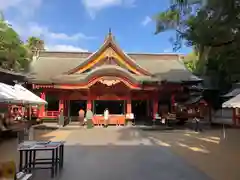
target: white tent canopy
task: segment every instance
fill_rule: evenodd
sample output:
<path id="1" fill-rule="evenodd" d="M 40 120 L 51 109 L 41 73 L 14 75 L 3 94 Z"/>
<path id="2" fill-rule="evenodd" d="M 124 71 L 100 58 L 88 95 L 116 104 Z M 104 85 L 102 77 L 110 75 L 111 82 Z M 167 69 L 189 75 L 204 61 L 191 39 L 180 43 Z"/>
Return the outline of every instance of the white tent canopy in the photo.
<path id="1" fill-rule="evenodd" d="M 36 95 L 27 89 L 22 86 L 18 84 L 16 84 L 15 83 L 14 88 L 21 96 L 29 99 L 32 103 L 33 104 L 47 104 L 47 102 Z"/>
<path id="2" fill-rule="evenodd" d="M 17 98 L 12 96 L 9 94 L 5 92 L 0 91 L 0 103 L 4 103 L 17 104 L 23 102 L 17 99 Z"/>
<path id="3" fill-rule="evenodd" d="M 24 103 L 24 99 L 23 99 L 19 96 L 18 95 L 15 90 L 14 87 L 3 83 L 0 83 L 0 91 L 1 95 L 0 100 L 1 102 L 16 103 Z"/>
<path id="4" fill-rule="evenodd" d="M 222 107 L 225 108 L 240 108 L 240 94 L 236 96 L 223 103 Z"/>
<path id="5" fill-rule="evenodd" d="M 34 104 L 38 105 L 41 104 L 47 104 L 47 102 L 36 95 L 22 86 L 20 85 L 11 86 L 3 83 L 0 83 L 0 102 L 11 103 L 17 103 L 33 105 Z"/>

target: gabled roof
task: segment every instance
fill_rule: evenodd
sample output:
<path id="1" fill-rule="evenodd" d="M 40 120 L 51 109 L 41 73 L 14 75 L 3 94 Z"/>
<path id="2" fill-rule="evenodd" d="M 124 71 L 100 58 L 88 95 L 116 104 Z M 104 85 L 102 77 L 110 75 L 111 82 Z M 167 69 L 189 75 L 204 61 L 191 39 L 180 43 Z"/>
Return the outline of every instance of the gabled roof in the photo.
<path id="1" fill-rule="evenodd" d="M 222 107 L 225 108 L 240 108 L 240 94 L 238 94 L 238 95 L 234 97 L 223 103 Z"/>
<path id="2" fill-rule="evenodd" d="M 111 49 L 112 48 L 114 52 L 118 53 L 124 60 L 125 62 L 131 66 L 135 67 L 137 70 L 137 71 L 141 72 L 145 75 L 151 75 L 151 73 L 150 73 L 133 60 L 128 54 L 124 53 L 120 47 L 119 47 L 115 41 L 114 37 L 111 32 L 110 30 L 109 33 L 106 38 L 104 42 L 100 48 L 98 50 L 87 57 L 86 60 L 73 69 L 72 68 L 69 72 L 68 70 L 68 74 L 70 74 L 74 73 L 78 71 L 83 72 L 83 70 L 81 71 L 81 68 L 85 67 L 88 64 L 93 61 L 106 50 L 109 48 Z"/>
<path id="3" fill-rule="evenodd" d="M 187 70 L 180 58 L 181 56 L 177 54 L 161 54 L 139 53 L 126 53 L 121 50 L 114 41 L 114 37 L 110 34 L 106 39 L 104 43 L 98 51 L 94 53 L 88 52 L 62 52 L 44 51 L 40 52 L 38 56 L 34 58 L 31 63 L 30 70 L 29 74 L 31 75 L 30 81 L 34 83 L 41 83 L 45 84 L 50 83 L 76 83 L 80 80 L 89 77 L 89 73 L 98 72 L 97 73 L 110 71 L 111 72 L 121 69 L 121 72 L 124 72 L 127 77 L 132 78 L 137 81 L 168 81 L 173 82 L 196 81 L 200 81 L 200 79 Z M 135 74 L 130 72 L 126 70 L 122 70 L 119 66 L 115 66 L 110 68 L 105 65 L 97 69 L 93 69 L 89 72 L 76 71 L 83 67 L 91 61 L 100 53 L 109 46 L 119 53 L 123 57 L 125 61 L 133 66 L 138 70 L 145 73 L 141 74 Z"/>

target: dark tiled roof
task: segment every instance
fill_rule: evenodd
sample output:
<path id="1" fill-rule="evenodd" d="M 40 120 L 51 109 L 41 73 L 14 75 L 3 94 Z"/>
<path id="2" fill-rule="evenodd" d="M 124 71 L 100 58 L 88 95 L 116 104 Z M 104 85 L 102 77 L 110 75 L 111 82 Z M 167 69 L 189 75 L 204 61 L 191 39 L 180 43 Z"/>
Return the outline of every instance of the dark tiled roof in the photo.
<path id="1" fill-rule="evenodd" d="M 70 70 L 73 69 L 83 63 L 93 53 L 85 52 L 78 53 L 72 52 L 41 52 L 39 57 L 33 59 L 30 67 L 30 71 L 31 77 L 30 81 L 38 83 L 58 83 L 56 78 L 61 76 L 65 76 L 61 80 L 62 84 L 66 81 L 73 82 L 69 80 L 74 77 L 72 76 L 67 77 L 66 73 Z M 146 70 L 154 76 L 139 76 L 132 74 L 132 77 L 135 77 L 135 80 L 144 81 L 156 81 L 157 79 L 160 81 L 166 80 L 176 82 L 186 81 L 201 80 L 194 76 L 186 69 L 184 65 L 179 59 L 179 55 L 175 54 L 147 54 L 127 53 L 127 55 L 133 59 L 138 65 Z M 85 74 L 77 74 L 78 78 L 84 78 Z"/>
<path id="2" fill-rule="evenodd" d="M 43 83 L 52 83 L 63 84 L 67 82 L 73 84 L 81 83 L 85 83 L 89 81 L 92 77 L 97 76 L 112 76 L 121 75 L 121 74 L 125 76 L 133 82 L 136 83 L 140 83 L 145 81 L 149 81 L 156 82 L 160 80 L 157 78 L 152 77 L 144 75 L 141 76 L 133 74 L 122 68 L 114 65 L 104 65 L 106 66 L 102 66 L 98 67 L 91 71 L 86 73 L 82 73 L 66 74 L 62 74 L 52 77 L 48 78 L 48 80 L 46 79 L 44 80 L 43 78 L 40 82 Z M 35 82 L 39 82 L 39 79 Z"/>
<path id="3" fill-rule="evenodd" d="M 9 84 L 14 84 L 13 80 L 14 81 L 26 81 L 26 77 L 25 74 L 21 73 L 17 73 L 12 71 L 6 70 L 2 68 L 0 68 L 0 82 L 6 83 Z"/>
<path id="4" fill-rule="evenodd" d="M 12 71 L 4 69 L 0 67 L 0 73 L 2 73 L 12 75 L 21 77 L 25 77 L 25 74 L 21 73 L 19 73 Z"/>

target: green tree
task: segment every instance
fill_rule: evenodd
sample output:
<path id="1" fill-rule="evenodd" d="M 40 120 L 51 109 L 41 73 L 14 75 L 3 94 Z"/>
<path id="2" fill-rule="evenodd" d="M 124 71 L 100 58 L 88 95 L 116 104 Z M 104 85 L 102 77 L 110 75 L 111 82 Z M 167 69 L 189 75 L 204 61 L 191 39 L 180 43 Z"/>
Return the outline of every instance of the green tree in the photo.
<path id="1" fill-rule="evenodd" d="M 7 24 L 4 19 L 2 15 L 0 18 L 0 66 L 5 69 L 11 70 L 18 71 L 26 69 L 29 63 L 29 60 L 27 54 L 27 50 L 25 47 L 23 42 L 21 41 L 19 36 L 10 25 Z"/>
<path id="2" fill-rule="evenodd" d="M 192 73 L 196 73 L 197 64 L 198 60 L 198 56 L 196 52 L 194 51 L 190 53 L 184 57 L 184 63 L 188 70 L 192 72 Z"/>
<path id="3" fill-rule="evenodd" d="M 44 41 L 37 37 L 32 37 L 34 36 L 28 38 L 26 46 L 33 52 L 41 50 L 44 50 Z"/>
<path id="4" fill-rule="evenodd" d="M 198 73 L 206 75 L 207 74 L 214 74 L 213 78 L 217 76 L 217 79 L 221 79 L 221 82 L 231 83 L 240 80 L 239 78 L 240 70 L 235 66 L 239 66 L 240 34 L 240 23 L 239 25 L 240 17 L 240 0 L 174 0 L 168 9 L 164 12 L 159 13 L 156 17 L 156 34 L 171 29 L 176 29 L 176 37 L 173 42 L 174 48 L 176 49 L 180 48 L 185 40 L 186 45 L 195 47 L 199 57 L 199 60 L 197 64 L 197 69 Z"/>

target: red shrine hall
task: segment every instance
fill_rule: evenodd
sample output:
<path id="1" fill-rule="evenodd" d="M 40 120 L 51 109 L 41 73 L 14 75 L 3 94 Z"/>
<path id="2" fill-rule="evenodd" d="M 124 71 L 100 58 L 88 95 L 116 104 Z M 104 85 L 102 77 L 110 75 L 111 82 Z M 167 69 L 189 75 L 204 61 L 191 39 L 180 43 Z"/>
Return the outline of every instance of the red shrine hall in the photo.
<path id="1" fill-rule="evenodd" d="M 94 123 L 96 124 L 103 119 L 104 110 L 108 107 L 110 115 L 110 124 L 125 124 L 126 115 L 133 113 L 136 120 L 142 120 L 153 119 L 155 114 L 159 114 L 165 109 L 172 112 L 176 96 L 183 93 L 184 84 L 188 83 L 197 84 L 202 80 L 191 74 L 185 67 L 179 54 L 161 54 L 139 53 L 126 53 L 118 46 L 112 33 L 109 32 L 100 48 L 95 52 L 57 52 L 43 51 L 38 53 L 32 60 L 29 81 L 35 91 L 40 94 L 40 97 L 48 101 L 48 105 L 39 107 L 39 117 L 49 119 L 57 117 L 60 109 L 64 110 L 64 116 L 71 118 L 73 120 L 77 120 L 79 109 L 91 109 L 94 114 Z"/>

